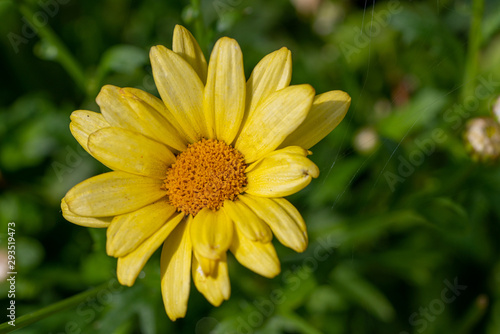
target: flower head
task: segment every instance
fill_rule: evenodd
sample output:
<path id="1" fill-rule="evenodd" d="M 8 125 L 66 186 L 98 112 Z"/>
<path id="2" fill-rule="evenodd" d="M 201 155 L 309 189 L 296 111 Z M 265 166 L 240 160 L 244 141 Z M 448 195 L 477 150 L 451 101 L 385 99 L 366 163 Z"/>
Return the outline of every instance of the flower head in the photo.
<path id="1" fill-rule="evenodd" d="M 304 251 L 308 242 L 305 224 L 299 212 L 283 197 L 301 190 L 320 174 L 317 166 L 308 159 L 309 149 L 336 127 L 343 118 L 350 104 L 350 97 L 342 91 L 331 91 L 317 96 L 310 85 L 289 86 L 291 75 L 291 53 L 285 47 L 264 57 L 254 69 L 249 79 L 245 80 L 242 54 L 237 41 L 226 37 L 217 40 L 208 66 L 198 44 L 189 31 L 179 25 L 174 29 L 173 51 L 161 46 L 152 47 L 150 54 L 154 77 L 161 99 L 137 89 L 104 86 L 96 99 L 102 113 L 78 110 L 71 115 L 70 131 L 86 151 L 113 171 L 85 180 L 68 191 L 61 204 L 64 217 L 69 221 L 82 226 L 107 228 L 107 254 L 118 258 L 117 277 L 122 284 L 131 286 L 151 255 L 163 244 L 161 256 L 161 288 L 167 314 L 173 320 L 186 314 L 191 276 L 197 289 L 216 307 L 230 295 L 226 253 L 229 249 L 241 264 L 266 277 L 275 277 L 280 271 L 280 263 L 271 241 L 273 234 L 282 244 L 299 252 Z"/>

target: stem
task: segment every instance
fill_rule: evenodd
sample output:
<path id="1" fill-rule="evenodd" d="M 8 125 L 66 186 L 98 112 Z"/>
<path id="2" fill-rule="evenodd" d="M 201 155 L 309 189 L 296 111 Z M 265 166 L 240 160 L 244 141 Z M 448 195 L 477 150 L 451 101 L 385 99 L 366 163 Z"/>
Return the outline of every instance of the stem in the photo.
<path id="1" fill-rule="evenodd" d="M 476 81 L 475 79 L 477 75 L 478 69 L 479 50 L 482 42 L 481 28 L 481 24 L 484 8 L 484 0 L 474 0 L 472 10 L 472 19 L 469 32 L 469 40 L 466 60 L 462 96 L 462 100 L 464 100 L 468 97 L 474 95 L 474 92 Z"/>
<path id="2" fill-rule="evenodd" d="M 488 307 L 489 301 L 487 295 L 481 295 L 476 298 L 474 302 L 470 307 L 466 314 L 458 324 L 457 331 L 454 333 L 461 334 L 466 334 L 473 333 L 476 325 L 483 317 Z"/>
<path id="3" fill-rule="evenodd" d="M 44 319 L 52 315 L 61 311 L 66 310 L 79 304 L 85 301 L 87 298 L 95 295 L 102 290 L 107 288 L 109 286 L 109 282 L 107 282 L 94 288 L 71 297 L 43 308 L 39 310 L 26 314 L 16 319 L 15 320 L 15 326 L 12 326 L 7 322 L 0 324 L 0 333 L 8 333 L 15 330 L 22 328 L 31 324 Z"/>
<path id="4" fill-rule="evenodd" d="M 81 66 L 54 32 L 47 24 L 39 25 L 35 24 L 34 17 L 34 13 L 26 4 L 19 4 L 19 11 L 37 33 L 40 37 L 44 39 L 57 49 L 57 60 L 72 78 L 83 92 L 87 94 L 86 87 L 87 79 Z"/>

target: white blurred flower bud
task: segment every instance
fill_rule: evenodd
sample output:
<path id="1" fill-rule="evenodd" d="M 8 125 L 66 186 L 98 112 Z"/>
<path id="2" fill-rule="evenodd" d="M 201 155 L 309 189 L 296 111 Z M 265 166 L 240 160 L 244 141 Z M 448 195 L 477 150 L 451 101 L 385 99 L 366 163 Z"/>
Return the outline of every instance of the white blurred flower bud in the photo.
<path id="1" fill-rule="evenodd" d="M 320 2 L 319 8 L 317 9 L 315 17 L 313 24 L 313 29 L 316 33 L 320 35 L 325 36 L 331 33 L 334 29 L 337 23 L 343 18 L 345 14 L 343 8 L 339 5 L 335 3 L 329 1 Z"/>
<path id="2" fill-rule="evenodd" d="M 473 118 L 467 122 L 464 136 L 466 144 L 466 148 L 474 160 L 485 162 L 494 161 L 500 157 L 500 126 L 494 119 L 487 117 L 480 117 L 478 118 Z"/>
<path id="3" fill-rule="evenodd" d="M 293 5 L 300 14 L 307 16 L 316 14 L 321 3 L 321 0 L 291 0 L 292 5 Z"/>
<path id="4" fill-rule="evenodd" d="M 353 146 L 356 151 L 362 154 L 369 154 L 373 152 L 377 148 L 379 144 L 379 136 L 374 128 L 367 126 L 369 127 L 364 127 L 357 131 L 354 137 L 353 142 Z"/>

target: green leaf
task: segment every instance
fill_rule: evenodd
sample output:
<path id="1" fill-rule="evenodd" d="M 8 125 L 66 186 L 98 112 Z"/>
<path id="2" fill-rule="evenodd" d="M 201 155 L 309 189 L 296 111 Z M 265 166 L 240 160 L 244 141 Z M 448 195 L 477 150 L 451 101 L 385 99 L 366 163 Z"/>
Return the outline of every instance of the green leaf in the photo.
<path id="1" fill-rule="evenodd" d="M 295 271 L 288 270 L 282 273 L 282 277 L 286 284 L 284 289 L 280 289 L 282 292 L 281 303 L 276 302 L 279 312 L 288 312 L 295 309 L 304 304 L 306 300 L 314 290 L 317 284 L 314 275 L 314 268 L 309 267 L 304 260 L 304 265 Z"/>
<path id="2" fill-rule="evenodd" d="M 336 267 L 330 274 L 330 278 L 332 279 L 334 285 L 342 295 L 352 302 L 362 307 L 383 321 L 388 322 L 394 318 L 395 313 L 394 309 L 382 292 L 377 289 L 374 285 L 351 269 L 345 265 L 341 265 Z"/>
<path id="3" fill-rule="evenodd" d="M 106 73 L 109 71 L 113 71 L 118 73 L 131 74 L 137 69 L 148 63 L 148 54 L 146 50 L 130 45 L 118 45 L 110 48 L 104 54 L 99 67 L 102 72 Z"/>
<path id="4" fill-rule="evenodd" d="M 380 121 L 377 125 L 377 129 L 381 135 L 397 141 L 401 140 L 411 133 L 415 133 L 431 122 L 444 108 L 447 102 L 447 97 L 448 93 L 441 92 L 434 89 L 424 88 L 417 93 L 407 105 L 393 111 L 390 116 Z"/>
<path id="5" fill-rule="evenodd" d="M 437 198 L 431 198 L 420 203 L 419 208 L 419 212 L 430 222 L 440 229 L 457 233 L 463 233 L 469 220 L 468 218 L 468 214 L 464 207 L 448 197 L 441 197 Z"/>
<path id="6" fill-rule="evenodd" d="M 422 216 L 410 210 L 402 210 L 400 211 L 393 211 L 386 213 L 368 216 L 357 217 L 333 223 L 320 230 L 315 230 L 312 239 L 323 238 L 334 241 L 338 245 L 355 243 L 359 244 L 366 243 L 371 243 L 387 233 L 391 230 L 397 231 L 402 230 L 406 230 L 412 227 L 428 223 Z"/>
<path id="7" fill-rule="evenodd" d="M 307 308 L 311 314 L 326 314 L 332 311 L 341 311 L 347 309 L 348 305 L 342 295 L 336 290 L 331 286 L 327 285 L 323 285 L 317 287 L 309 296 L 306 304 Z"/>

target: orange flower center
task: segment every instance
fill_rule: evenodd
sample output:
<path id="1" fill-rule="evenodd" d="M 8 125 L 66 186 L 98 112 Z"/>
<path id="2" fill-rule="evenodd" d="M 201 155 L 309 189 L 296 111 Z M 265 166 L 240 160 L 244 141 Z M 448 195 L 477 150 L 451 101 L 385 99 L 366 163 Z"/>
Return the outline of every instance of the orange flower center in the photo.
<path id="1" fill-rule="evenodd" d="M 203 139 L 190 145 L 187 149 L 176 157 L 176 161 L 167 171 L 167 176 L 164 183 L 170 202 L 177 210 L 194 216 L 203 208 L 208 208 L 212 210 L 216 210 L 223 206 L 224 199 L 234 200 L 242 192 L 247 183 L 245 172 L 246 166 L 243 155 L 231 146 L 214 139 Z"/>

